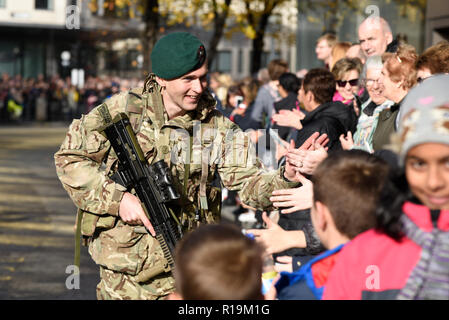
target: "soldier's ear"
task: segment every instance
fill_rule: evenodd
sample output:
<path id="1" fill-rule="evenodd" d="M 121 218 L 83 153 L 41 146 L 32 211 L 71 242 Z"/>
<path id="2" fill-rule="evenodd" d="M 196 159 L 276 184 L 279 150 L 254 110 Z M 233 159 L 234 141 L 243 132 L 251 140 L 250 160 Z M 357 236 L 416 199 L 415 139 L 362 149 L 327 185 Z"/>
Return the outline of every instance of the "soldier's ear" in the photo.
<path id="1" fill-rule="evenodd" d="M 156 81 L 160 87 L 161 86 L 163 88 L 167 87 L 166 86 L 166 80 L 163 79 L 158 77 L 157 75 L 156 77 Z"/>

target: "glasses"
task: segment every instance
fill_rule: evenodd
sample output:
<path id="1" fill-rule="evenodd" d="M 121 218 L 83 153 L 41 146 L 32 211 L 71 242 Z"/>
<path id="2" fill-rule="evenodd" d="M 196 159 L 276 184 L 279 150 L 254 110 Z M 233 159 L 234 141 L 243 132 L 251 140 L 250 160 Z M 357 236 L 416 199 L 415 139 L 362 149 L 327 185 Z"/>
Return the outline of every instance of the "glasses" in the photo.
<path id="1" fill-rule="evenodd" d="M 359 81 L 358 77 L 357 79 L 353 79 L 346 81 L 341 80 L 337 80 L 337 85 L 341 87 L 345 87 L 348 82 L 350 85 L 351 86 L 357 86 Z"/>
<path id="2" fill-rule="evenodd" d="M 376 83 L 379 84 L 379 79 L 365 79 L 365 86 L 373 86 L 375 82 Z"/>

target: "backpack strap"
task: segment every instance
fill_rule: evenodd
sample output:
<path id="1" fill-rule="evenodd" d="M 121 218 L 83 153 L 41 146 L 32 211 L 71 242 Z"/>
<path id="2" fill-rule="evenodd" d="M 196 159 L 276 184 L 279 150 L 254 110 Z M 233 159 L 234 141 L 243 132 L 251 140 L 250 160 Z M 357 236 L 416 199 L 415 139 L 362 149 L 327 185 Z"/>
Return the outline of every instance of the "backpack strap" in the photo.
<path id="1" fill-rule="evenodd" d="M 132 127 L 135 133 L 137 133 L 140 131 L 143 121 L 144 116 L 144 112 L 146 109 L 148 101 L 147 95 L 140 95 L 130 90 L 127 95 L 126 103 L 125 108 L 125 112 L 128 116 Z"/>
<path id="2" fill-rule="evenodd" d="M 80 261 L 81 241 L 81 225 L 83 214 L 83 210 L 82 210 L 78 208 L 76 221 L 75 242 L 75 247 L 74 264 L 77 268 L 75 269 L 75 273 L 79 273 L 80 267 Z"/>
<path id="3" fill-rule="evenodd" d="M 200 207 L 203 213 L 209 209 L 208 206 L 206 190 L 207 190 L 207 181 L 209 170 L 210 155 L 211 150 L 207 150 L 202 147 L 201 160 L 201 174 L 199 194 L 200 198 Z M 207 123 L 205 130 L 211 129 L 214 134 L 216 134 L 216 117 L 212 115 L 211 119 L 213 120 Z M 201 143 L 203 139 L 207 139 L 209 138 L 213 139 L 216 137 L 204 137 L 204 132 L 202 132 Z M 210 124 L 212 122 L 212 127 Z"/>

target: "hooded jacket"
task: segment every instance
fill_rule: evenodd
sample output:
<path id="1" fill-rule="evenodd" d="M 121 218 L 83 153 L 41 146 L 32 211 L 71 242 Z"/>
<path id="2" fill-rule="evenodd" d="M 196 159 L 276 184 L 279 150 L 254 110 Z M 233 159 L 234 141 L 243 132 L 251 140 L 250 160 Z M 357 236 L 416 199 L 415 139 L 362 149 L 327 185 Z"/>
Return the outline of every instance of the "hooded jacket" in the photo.
<path id="1" fill-rule="evenodd" d="M 384 300 L 397 299 L 399 294 L 409 283 L 409 279 L 414 271 L 425 271 L 427 278 L 419 279 L 421 283 L 417 292 L 418 299 L 436 299 L 441 292 L 447 296 L 447 285 L 446 291 L 430 286 L 432 277 L 444 285 L 447 273 L 447 268 L 443 269 L 443 276 L 435 273 L 429 268 L 433 262 L 441 262 L 447 264 L 447 249 L 443 251 L 441 245 L 447 247 L 449 227 L 449 210 L 441 210 L 437 216 L 430 209 L 420 204 L 406 202 L 402 207 L 403 213 L 419 230 L 414 233 L 422 232 L 436 235 L 435 240 L 423 246 L 415 242 L 407 235 L 397 241 L 385 234 L 374 229 L 367 230 L 357 236 L 342 249 L 327 281 L 323 296 L 323 300 Z M 424 255 L 424 250 L 427 250 L 428 258 L 425 266 L 418 264 Z M 407 299 L 416 299 L 416 297 L 407 297 Z"/>
<path id="2" fill-rule="evenodd" d="M 333 101 L 322 104 L 308 114 L 302 121 L 303 128 L 299 130 L 296 140 L 296 148 L 300 147 L 314 132 L 318 132 L 321 134 L 327 133 L 330 142 L 327 145 L 329 151 L 332 151 L 341 149 L 339 138 L 340 134 L 345 134 L 349 131 L 354 133 L 357 123 L 357 117 L 353 108 L 346 106 L 341 101 Z"/>

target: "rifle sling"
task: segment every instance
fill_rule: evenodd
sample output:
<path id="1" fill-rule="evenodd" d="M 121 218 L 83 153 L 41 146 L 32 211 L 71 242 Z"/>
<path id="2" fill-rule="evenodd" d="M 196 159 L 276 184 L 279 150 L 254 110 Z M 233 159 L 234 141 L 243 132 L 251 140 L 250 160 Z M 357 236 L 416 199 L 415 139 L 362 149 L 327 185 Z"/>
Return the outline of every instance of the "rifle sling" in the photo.
<path id="1" fill-rule="evenodd" d="M 76 229 L 75 236 L 75 251 L 74 264 L 78 269 L 77 268 L 78 272 L 80 268 L 80 261 L 81 241 L 81 223 L 83 215 L 83 211 L 82 210 L 78 208 L 77 217 Z"/>

